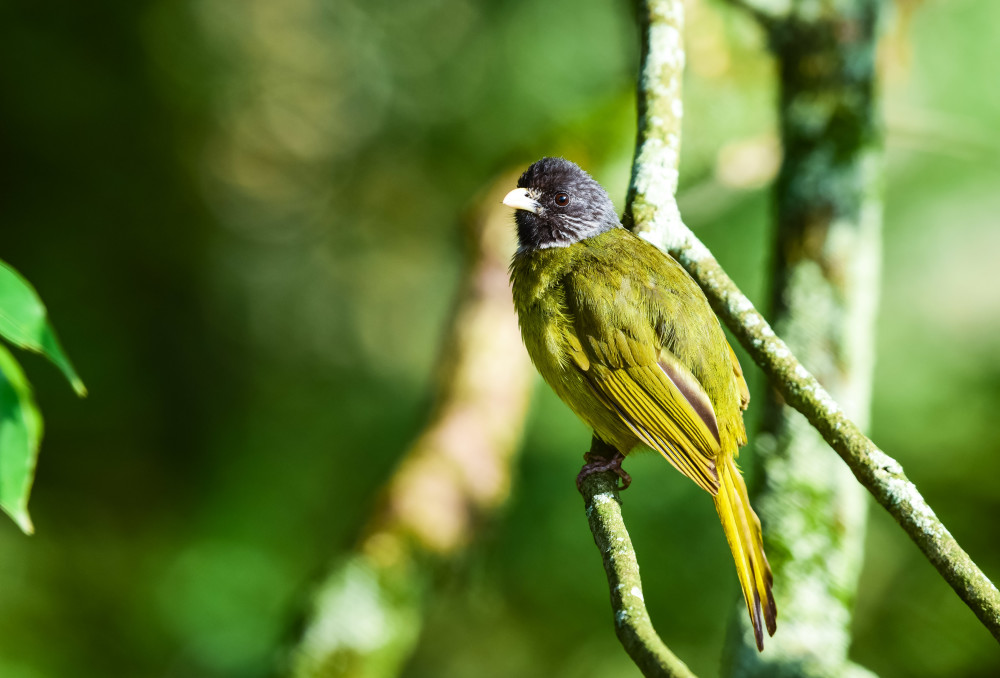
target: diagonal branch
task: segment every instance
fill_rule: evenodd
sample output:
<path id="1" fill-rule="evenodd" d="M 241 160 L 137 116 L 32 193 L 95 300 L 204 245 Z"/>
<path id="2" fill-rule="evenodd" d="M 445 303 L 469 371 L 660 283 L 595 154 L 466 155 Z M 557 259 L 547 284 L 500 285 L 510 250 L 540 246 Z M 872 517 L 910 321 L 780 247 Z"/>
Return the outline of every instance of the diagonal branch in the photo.
<path id="1" fill-rule="evenodd" d="M 895 519 L 996 639 L 1000 640 L 1000 593 L 953 537 L 904 473 L 900 464 L 876 447 L 845 414 L 816 379 L 805 369 L 704 246 L 682 222 L 675 201 L 681 113 L 679 90 L 683 56 L 680 34 L 683 3 L 679 0 L 647 0 L 640 9 L 644 23 L 642 71 L 639 83 L 639 133 L 625 222 L 633 231 L 673 255 L 699 283 L 716 312 L 791 406 L 801 412 L 848 465 L 858 480 Z"/>

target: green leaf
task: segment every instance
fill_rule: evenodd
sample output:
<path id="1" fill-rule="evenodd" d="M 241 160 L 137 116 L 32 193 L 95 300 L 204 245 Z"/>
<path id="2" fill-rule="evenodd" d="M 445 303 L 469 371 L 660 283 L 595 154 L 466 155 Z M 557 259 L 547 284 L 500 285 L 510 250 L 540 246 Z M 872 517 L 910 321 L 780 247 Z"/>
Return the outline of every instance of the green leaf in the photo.
<path id="1" fill-rule="evenodd" d="M 48 321 L 45 307 L 34 288 L 15 270 L 0 259 L 0 335 L 21 348 L 40 353 L 45 356 L 59 368 L 70 382 L 77 394 L 82 397 L 87 394 L 87 390 L 62 349 L 53 329 Z"/>
<path id="2" fill-rule="evenodd" d="M 34 400 L 29 383 L 16 359 L 4 346 L 0 345 L 0 506 L 19 526 L 27 534 L 32 534 L 34 530 L 27 508 L 28 500 L 32 484 L 43 427 L 41 414 Z"/>

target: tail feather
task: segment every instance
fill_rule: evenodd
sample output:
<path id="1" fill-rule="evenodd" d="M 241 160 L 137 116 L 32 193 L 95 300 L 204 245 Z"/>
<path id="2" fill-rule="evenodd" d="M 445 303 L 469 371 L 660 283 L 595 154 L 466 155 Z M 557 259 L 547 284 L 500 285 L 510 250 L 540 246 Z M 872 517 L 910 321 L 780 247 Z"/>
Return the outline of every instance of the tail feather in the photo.
<path id="1" fill-rule="evenodd" d="M 772 592 L 773 577 L 771 569 L 762 545 L 762 530 L 760 520 L 753 510 L 748 497 L 747 487 L 739 471 L 735 466 L 735 462 L 730 459 L 731 472 L 735 480 L 734 485 L 738 492 L 740 500 L 745 509 L 744 515 L 749 518 L 751 532 L 753 539 L 752 543 L 756 545 L 759 567 L 763 574 L 764 588 L 766 592 L 765 600 L 766 606 L 764 615 L 769 636 L 773 636 L 776 629 L 776 607 Z"/>
<path id="2" fill-rule="evenodd" d="M 753 627 L 758 650 L 763 650 L 763 631 L 765 626 L 770 636 L 774 634 L 776 627 L 776 607 L 771 589 L 773 577 L 763 549 L 760 521 L 750 506 L 744 481 L 733 459 L 729 458 L 726 462 L 717 466 L 720 488 L 714 499 L 724 532 L 733 555 L 742 591 Z"/>

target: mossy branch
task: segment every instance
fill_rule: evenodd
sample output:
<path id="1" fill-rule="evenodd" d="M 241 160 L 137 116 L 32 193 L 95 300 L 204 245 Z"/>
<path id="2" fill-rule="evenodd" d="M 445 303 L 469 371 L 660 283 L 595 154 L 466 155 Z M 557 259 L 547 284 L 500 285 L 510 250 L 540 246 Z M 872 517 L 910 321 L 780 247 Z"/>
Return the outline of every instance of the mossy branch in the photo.
<path id="1" fill-rule="evenodd" d="M 816 379 L 805 369 L 704 246 L 682 222 L 674 199 L 680 132 L 680 71 L 684 61 L 680 35 L 683 3 L 679 0 L 647 0 L 640 9 L 644 24 L 642 70 L 639 82 L 639 133 L 625 222 L 638 234 L 673 255 L 699 283 L 716 312 L 790 405 L 802 413 L 847 464 L 858 480 L 895 519 L 996 639 L 1000 640 L 1000 593 L 944 526 L 911 481 L 907 479 L 900 464 L 879 449 L 845 414 Z"/>
<path id="2" fill-rule="evenodd" d="M 637 559 L 621 513 L 618 492 L 618 476 L 611 471 L 590 474 L 582 481 L 581 490 L 590 527 L 602 557 L 609 584 L 616 634 L 625 649 L 644 676 L 664 678 L 695 678 L 690 669 L 667 648 L 654 629 L 644 603 Z M 595 437 L 591 449 L 592 453 L 607 457 L 613 456 L 616 451 Z"/>

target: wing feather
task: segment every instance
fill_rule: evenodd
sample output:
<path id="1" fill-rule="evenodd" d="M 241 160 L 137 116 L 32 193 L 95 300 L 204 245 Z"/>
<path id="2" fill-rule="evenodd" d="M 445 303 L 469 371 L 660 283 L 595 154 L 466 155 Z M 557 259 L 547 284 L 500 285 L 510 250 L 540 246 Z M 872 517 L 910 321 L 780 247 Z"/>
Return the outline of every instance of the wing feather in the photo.
<path id="1" fill-rule="evenodd" d="M 647 403 L 637 402 L 635 398 L 629 397 L 620 398 L 613 395 L 609 398 L 606 390 L 598 389 L 591 384 L 595 394 L 608 408 L 615 412 L 626 426 L 645 444 L 651 448 L 658 451 L 676 468 L 708 491 L 713 492 L 717 490 L 717 482 L 714 476 L 714 463 L 709 471 L 700 470 L 684 452 L 666 438 L 664 434 L 655 430 L 651 431 L 644 426 L 643 421 L 655 421 L 655 415 Z M 623 408 L 630 407 L 635 408 L 631 412 Z M 615 390 L 611 382 L 605 384 Z"/>
<path id="2" fill-rule="evenodd" d="M 681 289 L 675 290 L 665 283 L 643 285 L 638 295 L 650 302 L 631 307 L 620 300 L 631 296 L 631 278 L 622 271 L 611 270 L 599 276 L 588 271 L 578 272 L 568 279 L 566 301 L 572 326 L 565 328 L 571 361 L 590 389 L 638 440 L 662 454 L 671 464 L 705 490 L 714 495 L 720 490 L 716 462 L 721 456 L 720 428 L 712 400 L 690 366 L 671 352 L 665 339 L 673 326 L 670 320 L 682 299 L 699 292 L 693 281 L 680 279 Z M 620 279 L 620 288 L 594 282 L 599 279 Z M 600 261 L 600 266 L 615 268 L 618 260 Z"/>
<path id="3" fill-rule="evenodd" d="M 657 362 L 651 364 L 612 368 L 603 365 L 598 369 L 590 369 L 583 373 L 587 382 L 599 398 L 615 412 L 622 421 L 644 443 L 661 454 L 674 466 L 708 492 L 714 494 L 718 491 L 719 481 L 714 462 L 721 449 L 717 435 L 708 425 L 697 409 L 709 402 L 694 377 L 685 385 L 688 392 L 696 388 L 700 393 L 698 408 L 692 402 Z M 616 364 L 628 365 L 623 359 L 625 353 L 602 342 L 601 351 L 594 351 L 608 357 L 608 350 L 613 351 Z M 630 350 L 628 356 L 634 360 L 638 351 Z"/>

